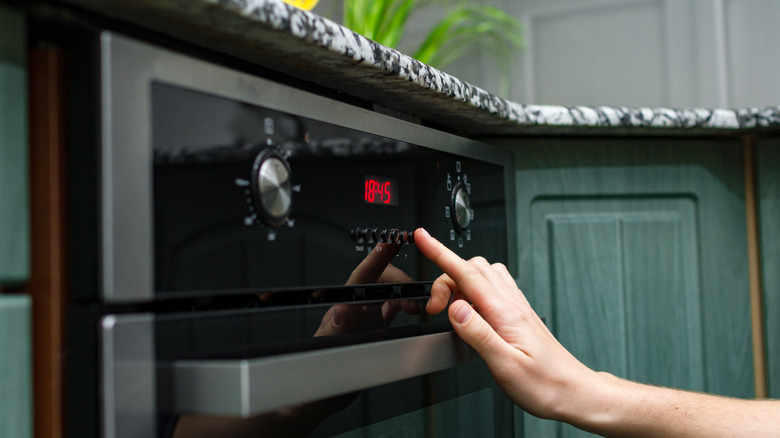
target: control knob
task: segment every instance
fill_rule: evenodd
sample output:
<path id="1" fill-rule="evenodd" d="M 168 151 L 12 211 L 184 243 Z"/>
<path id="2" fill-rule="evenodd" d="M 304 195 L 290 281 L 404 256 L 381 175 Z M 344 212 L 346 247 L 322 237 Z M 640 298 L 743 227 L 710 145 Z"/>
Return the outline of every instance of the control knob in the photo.
<path id="1" fill-rule="evenodd" d="M 472 217 L 472 212 L 469 195 L 465 184 L 458 182 L 454 187 L 452 193 L 451 208 L 453 212 L 452 217 L 453 223 L 456 229 L 460 232 L 465 231 L 470 225 Z"/>
<path id="2" fill-rule="evenodd" d="M 291 171 L 289 165 L 280 153 L 273 149 L 266 149 L 256 157 L 252 171 L 252 188 L 259 218 L 267 225 L 274 227 L 281 226 L 290 214 L 292 203 L 292 196 Z"/>

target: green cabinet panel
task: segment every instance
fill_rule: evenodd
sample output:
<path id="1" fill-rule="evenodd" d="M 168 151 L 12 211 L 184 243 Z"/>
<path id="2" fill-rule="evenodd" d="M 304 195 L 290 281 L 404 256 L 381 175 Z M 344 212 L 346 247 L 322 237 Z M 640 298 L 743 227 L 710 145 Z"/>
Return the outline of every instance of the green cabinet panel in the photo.
<path id="1" fill-rule="evenodd" d="M 0 285 L 23 282 L 29 275 L 28 165 L 28 150 L 26 56 L 24 15 L 0 4 Z"/>
<path id="2" fill-rule="evenodd" d="M 761 262 L 764 299 L 767 356 L 768 394 L 770 398 L 780 398 L 780 138 L 770 139 L 757 143 L 757 168 L 758 204 L 760 223 Z"/>
<path id="3" fill-rule="evenodd" d="M 538 198 L 531 205 L 531 220 L 536 232 L 532 235 L 535 259 L 533 292 L 537 311 L 548 316 L 547 321 L 561 342 L 577 351 L 579 359 L 594 369 L 607 370 L 630 379 L 668 386 L 703 390 L 700 286 L 696 262 L 699 256 L 695 223 L 695 201 L 687 196 L 678 197 L 635 199 L 626 198 L 584 199 L 576 197 Z"/>
<path id="4" fill-rule="evenodd" d="M 31 332 L 31 302 L 28 296 L 0 295 L 0 437 L 30 438 L 32 434 L 32 409 Z"/>
<path id="5" fill-rule="evenodd" d="M 741 143 L 732 140 L 668 139 L 589 139 L 544 138 L 515 142 L 519 269 L 518 284 L 561 342 L 588 366 L 637 381 L 741 397 L 753 397 L 753 377 L 742 156 Z M 525 416 L 525 436 L 589 436 L 573 427 Z"/>

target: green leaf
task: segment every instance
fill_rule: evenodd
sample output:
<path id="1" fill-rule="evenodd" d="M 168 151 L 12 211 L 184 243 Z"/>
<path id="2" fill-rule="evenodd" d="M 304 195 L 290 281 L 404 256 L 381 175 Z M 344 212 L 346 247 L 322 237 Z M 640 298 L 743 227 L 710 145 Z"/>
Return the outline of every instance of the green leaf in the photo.
<path id="1" fill-rule="evenodd" d="M 523 47 L 522 28 L 518 20 L 497 8 L 467 0 L 344 0 L 343 24 L 352 30 L 391 48 L 397 47 L 403 37 L 409 21 L 416 10 L 432 4 L 451 5 L 448 13 L 430 29 L 428 34 L 414 53 L 413 57 L 436 68 L 443 68 L 473 51 L 482 50 L 492 55 L 501 73 L 501 94 L 508 90 L 508 81 L 511 65 L 511 54 Z"/>
<path id="2" fill-rule="evenodd" d="M 380 33 L 383 37 L 381 43 L 393 48 L 397 47 L 405 32 L 407 21 L 413 11 L 418 4 L 418 0 L 402 0 L 395 3 L 394 7 L 384 25 L 381 29 Z"/>
<path id="3" fill-rule="evenodd" d="M 381 25 L 388 2 L 393 0 L 369 0 L 365 13 L 365 28 L 366 32 L 365 36 L 372 39 L 376 39 L 377 37 L 378 30 Z"/>

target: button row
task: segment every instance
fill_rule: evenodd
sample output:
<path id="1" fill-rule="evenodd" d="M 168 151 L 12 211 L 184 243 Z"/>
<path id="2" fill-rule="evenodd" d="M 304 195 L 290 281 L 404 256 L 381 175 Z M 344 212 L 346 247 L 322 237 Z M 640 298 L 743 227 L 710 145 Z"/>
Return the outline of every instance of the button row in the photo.
<path id="1" fill-rule="evenodd" d="M 409 231 L 394 229 L 364 228 L 360 227 L 350 230 L 350 237 L 353 242 L 361 244 L 364 243 L 368 244 L 379 243 L 408 244 L 414 243 L 414 231 Z"/>

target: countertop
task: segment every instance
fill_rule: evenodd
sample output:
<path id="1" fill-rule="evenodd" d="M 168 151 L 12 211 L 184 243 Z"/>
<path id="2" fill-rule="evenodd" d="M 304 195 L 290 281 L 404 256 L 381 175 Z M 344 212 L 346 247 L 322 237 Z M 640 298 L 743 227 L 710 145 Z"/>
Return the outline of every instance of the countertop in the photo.
<path id="1" fill-rule="evenodd" d="M 285 74 L 373 102 L 383 107 L 427 120 L 462 134 L 474 136 L 503 136 L 557 133 L 616 133 L 669 134 L 671 129 L 677 134 L 726 134 L 743 131 L 780 128 L 780 107 L 737 109 L 687 109 L 525 105 L 500 98 L 482 89 L 420 62 L 396 50 L 385 47 L 312 12 L 297 9 L 277 0 L 59 0 L 71 5 L 173 36 L 178 39 L 234 56 Z"/>

